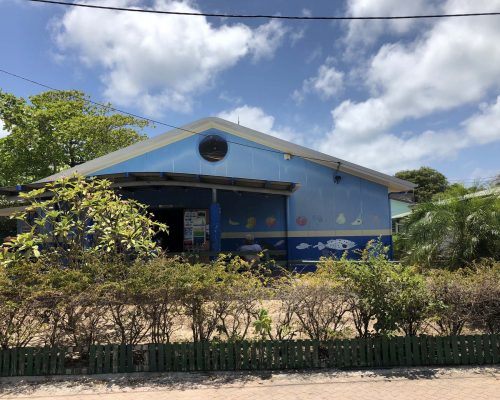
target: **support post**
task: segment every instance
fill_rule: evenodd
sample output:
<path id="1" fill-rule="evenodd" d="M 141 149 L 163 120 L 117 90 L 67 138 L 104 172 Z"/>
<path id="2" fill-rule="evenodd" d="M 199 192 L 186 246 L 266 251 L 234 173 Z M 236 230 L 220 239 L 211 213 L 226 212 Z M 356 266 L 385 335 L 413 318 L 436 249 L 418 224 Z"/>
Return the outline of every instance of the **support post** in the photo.
<path id="1" fill-rule="evenodd" d="M 212 188 L 212 202 L 210 206 L 210 224 L 209 228 L 210 248 L 210 252 L 220 252 L 221 248 L 221 209 L 219 204 L 217 201 L 217 190 Z"/>

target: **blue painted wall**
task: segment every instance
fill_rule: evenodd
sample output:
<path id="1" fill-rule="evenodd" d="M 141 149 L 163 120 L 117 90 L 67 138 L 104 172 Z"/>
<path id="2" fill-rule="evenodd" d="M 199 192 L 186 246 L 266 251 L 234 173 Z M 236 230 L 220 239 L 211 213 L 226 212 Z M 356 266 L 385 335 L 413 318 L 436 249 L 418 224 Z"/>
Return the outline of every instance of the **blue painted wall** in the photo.
<path id="1" fill-rule="evenodd" d="M 364 247 L 367 241 L 383 234 L 385 243 L 390 243 L 391 222 L 387 187 L 345 173 L 339 172 L 341 179 L 337 185 L 334 180 L 336 164 L 329 168 L 301 158 L 284 159 L 282 154 L 266 151 L 266 147 L 215 129 L 210 129 L 203 134 L 216 134 L 226 138 L 228 142 L 228 155 L 222 160 L 213 164 L 205 160 L 198 154 L 198 145 L 204 136 L 196 135 L 97 172 L 96 175 L 123 172 L 177 172 L 292 182 L 300 184 L 300 188 L 289 197 L 287 208 L 283 197 L 221 191 L 219 196 L 222 212 L 222 232 L 240 233 L 242 238 L 246 232 L 256 232 L 255 237 L 270 246 L 283 241 L 278 247 L 285 246 L 285 231 L 289 236 L 287 243 L 289 259 L 315 259 L 326 254 L 341 254 L 341 247 L 350 251 Z M 190 195 L 182 188 L 170 196 L 182 198 L 187 207 L 208 207 L 210 203 L 210 192 L 201 190 Z M 160 194 L 149 194 L 142 201 L 150 204 L 165 203 Z M 241 238 L 223 240 L 223 248 L 234 247 Z"/>

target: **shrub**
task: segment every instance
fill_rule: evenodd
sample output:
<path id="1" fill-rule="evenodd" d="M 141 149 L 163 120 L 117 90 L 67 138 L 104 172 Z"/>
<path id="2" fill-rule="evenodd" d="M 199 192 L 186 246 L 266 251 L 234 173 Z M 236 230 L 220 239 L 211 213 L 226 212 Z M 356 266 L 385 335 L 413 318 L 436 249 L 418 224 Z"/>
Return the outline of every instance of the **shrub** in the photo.
<path id="1" fill-rule="evenodd" d="M 146 258 L 159 253 L 153 238 L 157 230 L 166 230 L 166 226 L 151 219 L 146 206 L 133 200 L 124 200 L 111 189 L 111 182 L 106 180 L 89 179 L 76 175 L 69 178 L 62 178 L 48 184 L 43 188 L 19 194 L 28 204 L 24 211 L 17 214 L 16 218 L 29 228 L 27 232 L 19 234 L 8 243 L 7 247 L 9 251 L 0 253 L 4 263 L 38 259 L 52 265 L 64 266 L 75 269 L 82 268 L 89 256 L 112 259 L 118 257 Z"/>
<path id="2" fill-rule="evenodd" d="M 500 263 L 489 260 L 485 260 L 481 263 L 476 263 L 471 269 L 471 274 L 469 279 L 472 290 L 472 302 L 470 312 L 470 324 L 473 329 L 477 329 L 492 334 L 500 334 Z"/>
<path id="3" fill-rule="evenodd" d="M 298 320 L 301 329 L 310 339 L 325 340 L 330 339 L 340 335 L 345 326 L 346 322 L 345 316 L 348 310 L 348 303 L 345 288 L 337 281 L 323 273 L 319 274 L 309 274 L 296 278 L 292 285 L 292 290 L 294 294 L 293 301 L 293 310 Z"/>
<path id="4" fill-rule="evenodd" d="M 437 332 L 442 335 L 459 335 L 468 321 L 470 320 L 471 311 L 472 289 L 469 285 L 469 280 L 464 270 L 459 270 L 454 272 L 445 270 L 434 270 L 429 273 L 429 280 L 428 284 L 431 295 L 433 299 L 434 307 L 433 319 Z"/>
<path id="5" fill-rule="evenodd" d="M 389 335 L 401 329 L 408 335 L 415 335 L 430 311 L 430 298 L 427 293 L 423 279 L 414 268 L 390 262 L 387 256 L 388 250 L 380 241 L 371 241 L 361 253 L 359 261 L 348 260 L 344 255 L 340 260 L 324 259 L 322 270 L 337 276 L 347 292 L 347 299 L 355 328 L 359 337 L 366 337 L 372 334 L 372 326 L 376 334 Z"/>

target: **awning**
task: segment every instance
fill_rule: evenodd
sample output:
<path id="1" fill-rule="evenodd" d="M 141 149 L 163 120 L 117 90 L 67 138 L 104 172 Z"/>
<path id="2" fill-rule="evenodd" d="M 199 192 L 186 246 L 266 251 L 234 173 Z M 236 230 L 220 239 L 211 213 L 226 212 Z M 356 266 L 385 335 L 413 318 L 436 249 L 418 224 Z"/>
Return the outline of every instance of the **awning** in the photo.
<path id="1" fill-rule="evenodd" d="M 289 195 L 300 186 L 296 183 L 280 181 L 273 181 L 232 177 L 162 172 L 129 172 L 127 173 L 104 174 L 96 176 L 97 178 L 106 179 L 112 182 L 112 187 L 117 188 L 162 187 L 172 186 L 183 187 L 191 187 L 238 191 L 243 191 L 283 195 Z M 17 197 L 19 193 L 43 187 L 48 182 L 39 182 L 28 184 L 0 188 L 0 195 L 4 195 L 11 198 Z"/>
<path id="2" fill-rule="evenodd" d="M 0 208 L 0 217 L 8 217 L 12 215 L 13 214 L 24 211 L 26 207 L 27 206 L 19 206 L 17 207 L 12 207 L 4 208 Z"/>

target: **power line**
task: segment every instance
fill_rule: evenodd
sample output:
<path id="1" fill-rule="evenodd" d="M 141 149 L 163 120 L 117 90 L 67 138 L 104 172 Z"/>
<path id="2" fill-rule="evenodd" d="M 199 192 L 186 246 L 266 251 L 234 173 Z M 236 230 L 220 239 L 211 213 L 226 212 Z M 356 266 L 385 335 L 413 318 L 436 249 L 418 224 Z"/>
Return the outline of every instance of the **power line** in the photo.
<path id="1" fill-rule="evenodd" d="M 104 109 L 113 111 L 136 118 L 148 121 L 154 124 L 160 125 L 206 137 L 211 135 L 194 131 L 156 120 L 133 113 L 119 109 L 108 104 L 105 104 L 85 98 L 80 99 L 84 101 L 104 108 Z M 295 154 L 287 153 L 277 150 L 259 147 L 237 142 L 227 140 L 227 142 L 233 144 L 249 148 L 270 152 L 281 155 L 285 154 L 289 154 L 294 157 L 313 161 L 317 161 L 336 164 L 338 169 L 339 169 L 342 163 L 341 161 L 335 161 L 318 158 L 297 155 Z M 59 92 L 65 91 L 11 72 L 0 68 L 0 72 L 5 74 L 28 82 L 47 89 Z M 458 179 L 448 179 L 448 182 L 464 182 L 469 181 L 478 182 L 490 180 L 493 181 L 499 176 L 500 172 L 496 175 L 478 178 Z"/>
<path id="2" fill-rule="evenodd" d="M 459 182 L 457 183 L 463 182 L 482 183 L 486 183 L 495 181 L 500 175 L 500 171 L 497 175 L 481 177 L 473 178 L 453 179 L 448 179 L 448 182 Z"/>
<path id="3" fill-rule="evenodd" d="M 340 21 L 347 20 L 389 20 L 412 19 L 450 18 L 465 17 L 494 16 L 500 15 L 500 12 L 459 13 L 445 14 L 406 15 L 398 16 L 302 16 L 289 16 L 277 15 L 255 14 L 232 14 L 214 13 L 188 12 L 170 11 L 149 9 L 118 7 L 104 6 L 91 4 L 73 3 L 61 1 L 49 0 L 27 0 L 32 2 L 94 9 L 114 11 L 125 11 L 143 13 L 171 15 L 186 16 L 218 17 L 225 18 L 252 19 L 270 19 L 293 20 L 336 20 Z"/>
<path id="4" fill-rule="evenodd" d="M 210 134 L 206 134 L 199 132 L 197 132 L 160 121 L 149 118 L 143 116 L 119 109 L 108 104 L 101 103 L 85 98 L 80 99 L 84 101 L 104 108 L 104 109 L 113 111 L 139 119 L 145 120 L 155 124 L 160 125 L 206 137 L 210 136 Z M 294 157 L 313 161 L 317 161 L 335 164 L 339 169 L 342 162 L 340 161 L 335 161 L 312 157 L 303 156 L 272 149 L 259 147 L 237 142 L 227 140 L 228 143 L 258 150 L 271 152 L 279 155 L 289 154 Z M 0 68 L 0 72 L 16 78 L 20 79 L 47 89 L 59 92 L 64 92 L 62 90 L 20 75 L 8 71 Z"/>

